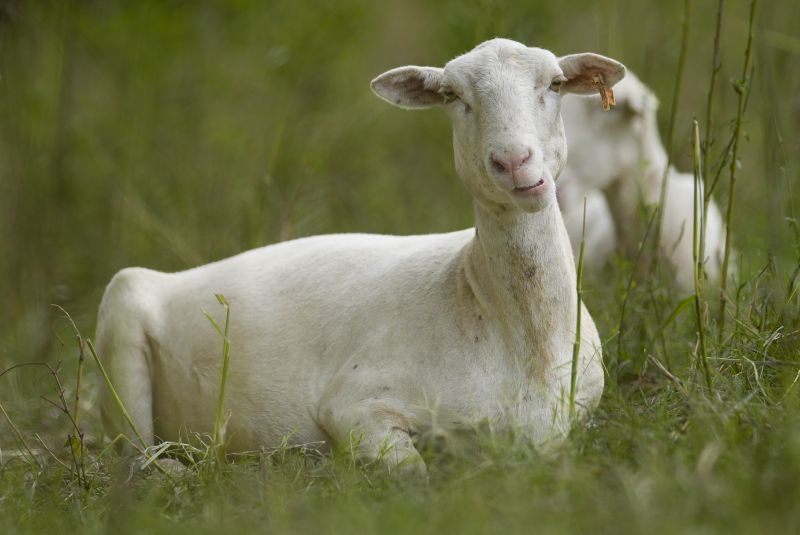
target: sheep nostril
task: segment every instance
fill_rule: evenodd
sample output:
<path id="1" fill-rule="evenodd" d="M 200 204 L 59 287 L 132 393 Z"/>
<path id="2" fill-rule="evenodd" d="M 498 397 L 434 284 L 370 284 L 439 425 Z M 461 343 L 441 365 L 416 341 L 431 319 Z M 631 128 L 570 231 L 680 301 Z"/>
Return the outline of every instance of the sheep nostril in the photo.
<path id="1" fill-rule="evenodd" d="M 494 171 L 501 174 L 506 173 L 509 171 L 507 164 L 495 156 L 493 156 L 491 160 L 492 167 Z"/>

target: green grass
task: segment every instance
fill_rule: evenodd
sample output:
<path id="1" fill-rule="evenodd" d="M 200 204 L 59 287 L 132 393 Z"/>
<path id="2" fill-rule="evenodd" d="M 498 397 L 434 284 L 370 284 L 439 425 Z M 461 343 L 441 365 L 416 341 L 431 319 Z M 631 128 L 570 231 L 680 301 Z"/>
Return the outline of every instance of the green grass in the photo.
<path id="1" fill-rule="evenodd" d="M 753 73 L 743 72 L 750 2 L 727 0 L 719 40 L 721 67 L 709 92 L 718 2 L 693 1 L 671 159 L 683 171 L 693 168 L 698 147 L 709 176 L 720 176 L 713 196 L 727 201 L 730 169 L 736 172 L 731 265 L 738 273 L 727 287 L 727 322 L 721 333 L 717 306 L 719 291 L 698 278 L 702 299 L 685 301 L 662 282 L 668 273 L 645 279 L 642 262 L 619 258 L 601 274 L 584 273 L 580 292 L 603 337 L 607 390 L 589 424 L 575 430 L 560 450 L 548 456 L 507 440 L 479 434 L 455 445 L 460 454 L 425 452 L 432 479 L 428 488 L 393 480 L 378 467 L 357 463 L 346 447 L 330 456 L 285 447 L 235 459 L 218 459 L 219 443 L 211 437 L 171 448 L 190 462 L 186 473 L 167 476 L 151 468 L 137 470 L 102 442 L 95 402 L 99 379 L 89 346 L 102 290 L 115 271 L 131 264 L 175 271 L 283 239 L 329 232 L 354 231 L 408 234 L 451 230 L 471 225 L 470 201 L 454 174 L 447 121 L 441 112 L 403 113 L 371 96 L 367 82 L 382 71 L 403 64 L 440 64 L 489 36 L 502 35 L 565 53 L 591 50 L 621 59 L 667 102 L 673 94 L 681 52 L 681 3 L 633 1 L 507 2 L 501 0 L 373 3 L 357 0 L 276 2 L 74 2 L 54 1 L 0 3 L 0 370 L 31 362 L 0 376 L 0 450 L 0 533 L 124 532 L 211 533 L 234 528 L 244 532 L 314 533 L 393 532 L 797 532 L 800 528 L 800 311 L 800 230 L 796 218 L 800 166 L 800 49 L 792 1 L 759 2 L 752 48 Z M 752 73 L 750 91 L 741 108 L 735 84 Z M 739 130 L 737 159 L 725 158 L 727 142 Z M 702 328 L 709 373 L 705 373 L 697 338 Z M 670 106 L 661 105 L 661 125 L 670 125 Z M 692 117 L 707 117 L 693 136 Z M 18 455 L 28 447 L 37 460 Z"/>

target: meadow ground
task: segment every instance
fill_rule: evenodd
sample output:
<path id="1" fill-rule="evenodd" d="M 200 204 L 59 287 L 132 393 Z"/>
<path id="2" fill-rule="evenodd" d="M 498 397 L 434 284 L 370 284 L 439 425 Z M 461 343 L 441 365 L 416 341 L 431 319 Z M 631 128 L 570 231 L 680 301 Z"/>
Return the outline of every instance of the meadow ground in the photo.
<path id="1" fill-rule="evenodd" d="M 737 273 L 729 286 L 725 328 L 720 325 L 718 289 L 706 287 L 700 299 L 711 389 L 701 367 L 695 307 L 671 290 L 659 268 L 619 258 L 602 272 L 584 279 L 585 298 L 605 341 L 606 392 L 590 423 L 574 431 L 560 451 L 546 456 L 517 443 L 476 435 L 460 455 L 426 453 L 432 480 L 428 486 L 399 483 L 341 450 L 331 457 L 285 448 L 217 463 L 211 449 L 198 452 L 188 472 L 170 479 L 152 470 L 139 471 L 102 446 L 94 401 L 99 380 L 90 358 L 79 375 L 79 341 L 65 309 L 84 339 L 93 337 L 96 309 L 106 281 L 122 266 L 140 265 L 163 270 L 179 270 L 275 241 L 313 234 L 354 231 L 407 234 L 453 230 L 471 225 L 470 202 L 454 174 L 447 121 L 442 113 L 403 113 L 384 105 L 369 92 L 368 83 L 376 74 L 400 64 L 440 64 L 489 36 L 506 36 L 564 54 L 588 49 L 620 59 L 661 96 L 660 122 L 665 140 L 679 64 L 684 3 L 629 0 L 540 2 L 464 1 L 210 2 L 5 2 L 0 9 L 0 371 L 21 363 L 46 363 L 57 370 L 70 416 L 61 411 L 52 373 L 39 366 L 18 368 L 0 376 L 0 527 L 1 533 L 208 532 L 350 533 L 355 532 L 798 532 L 800 528 L 800 294 L 797 290 L 800 231 L 795 215 L 800 159 L 800 47 L 794 4 L 786 0 L 758 3 L 738 162 L 732 223 Z M 721 177 L 713 196 L 724 206 L 729 195 L 730 155 L 748 27 L 749 1 L 726 1 L 708 163 Z M 672 155 L 679 169 L 692 169 L 691 120 L 697 116 L 703 136 L 718 1 L 696 0 L 692 5 Z M 73 458 L 71 414 L 84 435 L 84 457 Z"/>

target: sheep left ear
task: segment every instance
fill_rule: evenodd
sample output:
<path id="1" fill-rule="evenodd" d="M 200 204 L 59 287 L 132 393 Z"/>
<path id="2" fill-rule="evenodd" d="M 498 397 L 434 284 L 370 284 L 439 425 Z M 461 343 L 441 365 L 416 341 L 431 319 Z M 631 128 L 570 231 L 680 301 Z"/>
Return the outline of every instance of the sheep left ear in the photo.
<path id="1" fill-rule="evenodd" d="M 440 91 L 443 75 L 443 68 L 407 66 L 393 69 L 382 74 L 371 82 L 371 88 L 378 96 L 390 103 L 406 109 L 418 109 L 444 104 L 444 98 Z"/>
<path id="2" fill-rule="evenodd" d="M 592 53 L 582 53 L 564 56 L 559 59 L 559 64 L 567 80 L 561 86 L 561 92 L 589 95 L 606 89 L 610 93 L 611 87 L 624 78 L 626 70 L 623 64 L 604 56 Z"/>

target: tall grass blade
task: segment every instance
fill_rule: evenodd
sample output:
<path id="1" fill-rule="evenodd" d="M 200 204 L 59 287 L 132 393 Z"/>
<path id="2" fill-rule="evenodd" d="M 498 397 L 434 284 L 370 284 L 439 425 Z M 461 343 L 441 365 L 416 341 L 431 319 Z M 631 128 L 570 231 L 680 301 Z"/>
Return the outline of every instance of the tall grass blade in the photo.
<path id="1" fill-rule="evenodd" d="M 225 308 L 226 314 L 224 328 L 220 328 L 217 322 L 205 311 L 206 316 L 218 332 L 223 338 L 222 359 L 222 363 L 218 396 L 212 440 L 212 447 L 216 454 L 218 461 L 223 461 L 225 456 L 224 447 L 224 403 L 230 357 L 230 341 L 229 334 L 231 309 L 228 302 L 222 294 L 214 294 L 218 302 Z"/>
<path id="2" fill-rule="evenodd" d="M 127 441 L 144 456 L 148 465 L 151 461 L 155 468 L 169 479 L 174 481 L 172 475 L 155 460 L 150 461 L 150 456 L 147 452 L 148 445 L 136 426 L 113 385 L 108 374 L 99 358 L 91 340 L 87 338 L 86 344 L 103 378 L 105 384 L 111 393 L 118 407 L 132 430 L 140 442 L 142 447 L 138 447 L 135 443 L 129 440 Z"/>
<path id="3" fill-rule="evenodd" d="M 575 418 L 575 401 L 577 382 L 577 374 L 581 342 L 582 293 L 582 282 L 583 261 L 585 245 L 586 204 L 587 202 L 585 196 L 584 199 L 582 229 L 582 234 L 579 251 L 576 278 L 577 299 L 576 316 L 576 333 L 573 348 L 569 401 L 569 411 L 570 419 Z"/>
<path id="4" fill-rule="evenodd" d="M 100 371 L 106 386 L 109 390 L 123 416 L 133 432 L 139 440 L 143 448 L 146 448 L 148 445 L 139 431 L 114 387 L 106 370 L 99 358 L 93 345 L 90 339 L 86 339 L 86 343 L 93 358 Z"/>
<path id="5" fill-rule="evenodd" d="M 731 245 L 732 228 L 731 228 L 737 174 L 739 143 L 744 110 L 750 87 L 750 76 L 755 14 L 758 0 L 751 0 L 750 6 L 747 43 L 741 79 L 734 83 L 734 87 L 738 94 L 737 114 L 734 129 L 732 152 L 730 163 L 730 185 L 728 195 L 725 226 L 726 232 L 720 285 L 719 326 L 719 333 L 720 341 L 724 336 L 725 332 L 727 297 L 727 284 Z"/>
<path id="6" fill-rule="evenodd" d="M 703 214 L 707 214 L 712 194 L 712 190 L 709 177 L 708 163 L 710 159 L 709 155 L 714 139 L 713 109 L 717 76 L 721 68 L 720 47 L 720 39 L 724 6 L 724 0 L 719 0 L 717 15 L 712 57 L 711 77 L 710 79 L 706 105 L 705 132 L 704 141 L 702 145 L 702 172 L 701 177 L 704 185 Z M 705 259 L 705 249 L 707 230 L 705 218 L 701 223 L 699 258 Z M 702 274 L 705 279 L 705 271 Z"/>
<path id="7" fill-rule="evenodd" d="M 2 404 L 0 404 L 0 410 L 11 428 L 17 442 L 28 458 L 30 463 L 40 468 L 42 467 L 39 462 L 28 445 L 23 436 L 6 411 Z"/>
<path id="8" fill-rule="evenodd" d="M 658 263 L 658 253 L 660 246 L 664 208 L 668 192 L 669 170 L 671 166 L 674 138 L 674 134 L 682 87 L 684 69 L 688 47 L 689 32 L 691 17 L 691 0 L 684 0 L 684 6 L 680 50 L 677 68 L 675 84 L 671 106 L 667 137 L 667 160 L 662 173 L 662 179 L 657 210 L 657 214 L 650 271 L 652 272 Z"/>
<path id="9" fill-rule="evenodd" d="M 646 247 L 648 239 L 658 216 L 657 211 L 652 211 L 649 217 L 642 240 L 639 244 L 635 258 L 633 262 L 631 272 L 626 285 L 620 309 L 620 318 L 618 323 L 617 344 L 617 360 L 623 355 L 623 341 L 626 330 L 626 320 L 628 307 L 628 303 L 636 286 L 636 275 Z"/>
<path id="10" fill-rule="evenodd" d="M 702 298 L 703 294 L 703 270 L 704 260 L 700 253 L 703 251 L 701 226 L 704 219 L 704 214 L 703 210 L 704 204 L 703 184 L 701 174 L 701 148 L 698 122 L 695 117 L 693 121 L 692 143 L 693 151 L 693 171 L 694 179 L 693 212 L 693 273 L 695 310 L 699 341 L 699 355 L 707 386 L 712 393 L 712 384 L 705 342 L 705 327 Z"/>
<path id="11" fill-rule="evenodd" d="M 74 405 L 73 412 L 73 416 L 76 427 L 79 421 L 80 407 L 80 397 L 82 380 L 83 370 L 85 362 L 85 344 L 80 335 L 76 335 L 79 350 L 78 361 L 78 367 L 76 381 Z"/>

